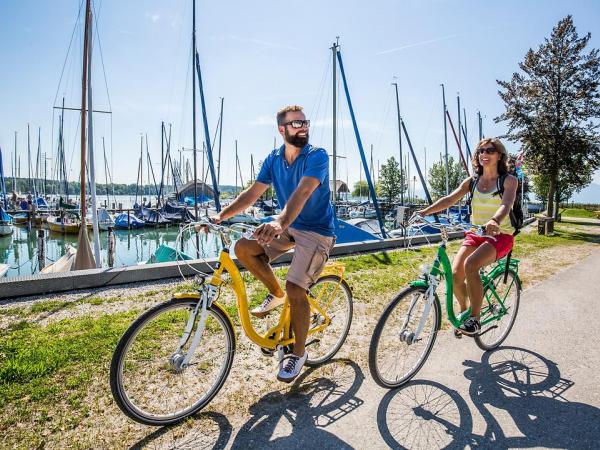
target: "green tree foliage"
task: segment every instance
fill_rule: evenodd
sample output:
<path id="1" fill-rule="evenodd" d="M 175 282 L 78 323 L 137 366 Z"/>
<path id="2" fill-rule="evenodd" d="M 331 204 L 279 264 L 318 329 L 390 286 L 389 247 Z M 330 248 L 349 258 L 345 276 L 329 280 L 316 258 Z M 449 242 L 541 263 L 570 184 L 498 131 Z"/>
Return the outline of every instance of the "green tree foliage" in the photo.
<path id="1" fill-rule="evenodd" d="M 360 180 L 355 183 L 353 188 L 352 195 L 353 196 L 355 197 L 366 196 L 368 195 L 368 185 L 367 181 L 363 180 Z"/>
<path id="2" fill-rule="evenodd" d="M 390 157 L 381 167 L 379 174 L 379 178 L 377 188 L 377 195 L 381 197 L 390 204 L 393 202 L 397 201 L 401 193 L 406 192 L 407 188 L 405 177 L 401 177 L 400 167 L 394 157 Z"/>
<path id="3" fill-rule="evenodd" d="M 437 162 L 429 170 L 428 180 L 430 187 L 430 192 L 434 200 L 436 200 L 446 195 L 446 170 L 444 161 Z M 448 159 L 449 175 L 449 193 L 459 187 L 460 183 L 467 177 L 467 175 L 460 161 L 455 161 L 453 157 L 449 155 Z"/>
<path id="4" fill-rule="evenodd" d="M 538 183 L 548 182 L 545 192 L 548 213 L 556 217 L 558 210 L 554 204 L 563 194 L 579 190 L 590 183 L 593 172 L 600 166 L 599 125 L 597 119 L 600 115 L 600 95 L 598 89 L 600 81 L 600 62 L 597 49 L 585 51 L 591 37 L 589 33 L 582 37 L 578 35 L 571 16 L 567 16 L 558 23 L 537 50 L 530 49 L 519 66 L 522 71 L 514 73 L 510 81 L 497 81 L 500 87 L 499 94 L 507 110 L 497 118 L 495 122 L 507 122 L 509 130 L 507 136 L 512 141 L 519 141 L 522 145 L 528 170 L 538 177 Z"/>

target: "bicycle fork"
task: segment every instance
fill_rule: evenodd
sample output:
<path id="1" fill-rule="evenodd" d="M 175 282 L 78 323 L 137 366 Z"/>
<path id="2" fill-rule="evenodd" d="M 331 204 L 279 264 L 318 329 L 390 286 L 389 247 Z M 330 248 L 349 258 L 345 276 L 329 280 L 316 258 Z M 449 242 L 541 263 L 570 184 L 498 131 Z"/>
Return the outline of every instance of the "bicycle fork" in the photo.
<path id="1" fill-rule="evenodd" d="M 413 332 L 408 326 L 412 319 L 414 314 L 414 309 L 418 301 L 420 296 L 414 296 L 409 307 L 408 313 L 400 331 L 399 336 L 400 340 L 410 345 L 420 340 L 420 335 L 424 327 L 434 302 L 434 295 L 437 285 L 437 279 L 430 276 L 428 287 L 425 293 L 426 299 L 426 303 L 424 307 L 422 315 L 415 331 Z"/>
<path id="2" fill-rule="evenodd" d="M 208 313 L 208 309 L 211 305 L 217 294 L 217 287 L 210 284 L 202 287 L 200 298 L 199 302 L 195 306 L 188 319 L 183 333 L 181 337 L 177 348 L 173 353 L 169 360 L 170 365 L 176 372 L 180 372 L 187 368 L 194 354 L 196 349 L 200 342 L 206 323 Z M 200 317 L 190 346 L 186 353 L 182 350 L 187 343 L 191 336 L 197 316 L 200 311 Z"/>

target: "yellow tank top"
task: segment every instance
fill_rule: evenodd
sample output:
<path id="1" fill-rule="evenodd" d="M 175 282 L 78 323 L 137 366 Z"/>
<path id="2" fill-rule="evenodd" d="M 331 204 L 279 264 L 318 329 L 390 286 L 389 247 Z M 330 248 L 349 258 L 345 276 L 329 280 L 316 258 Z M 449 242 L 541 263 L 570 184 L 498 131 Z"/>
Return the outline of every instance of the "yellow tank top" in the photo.
<path id="1" fill-rule="evenodd" d="M 473 191 L 473 196 L 471 204 L 472 209 L 471 222 L 476 225 L 485 225 L 494 215 L 503 202 L 497 190 L 496 186 L 489 192 L 485 193 L 480 191 L 477 185 Z M 511 234 L 515 231 L 511 224 L 508 214 L 502 221 L 500 225 L 500 229 L 502 233 Z"/>

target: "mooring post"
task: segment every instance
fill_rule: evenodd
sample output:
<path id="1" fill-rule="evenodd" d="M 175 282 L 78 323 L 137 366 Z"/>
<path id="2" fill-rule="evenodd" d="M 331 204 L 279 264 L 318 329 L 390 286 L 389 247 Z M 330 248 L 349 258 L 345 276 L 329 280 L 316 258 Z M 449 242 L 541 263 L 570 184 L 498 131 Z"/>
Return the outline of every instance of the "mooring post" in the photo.
<path id="1" fill-rule="evenodd" d="M 114 228 L 109 226 L 108 229 L 108 265 L 110 268 L 114 267 L 115 248 L 116 244 L 113 229 Z"/>
<path id="2" fill-rule="evenodd" d="M 45 240 L 45 232 L 43 229 L 39 229 L 38 232 L 37 246 L 38 250 L 38 261 L 39 271 L 41 271 L 45 266 L 46 255 Z"/>

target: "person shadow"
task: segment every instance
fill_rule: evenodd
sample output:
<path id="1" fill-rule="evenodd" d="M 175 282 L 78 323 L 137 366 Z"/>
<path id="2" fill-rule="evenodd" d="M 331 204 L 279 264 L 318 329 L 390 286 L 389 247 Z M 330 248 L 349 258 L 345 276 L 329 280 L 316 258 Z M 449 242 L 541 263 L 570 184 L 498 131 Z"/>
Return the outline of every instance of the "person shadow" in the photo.
<path id="1" fill-rule="evenodd" d="M 516 347 L 501 347 L 496 350 L 484 353 L 480 362 L 465 360 L 465 378 L 470 381 L 468 392 L 473 405 L 486 422 L 483 435 L 473 433 L 472 412 L 466 400 L 456 391 L 436 382 L 425 380 L 414 380 L 398 390 L 389 391 L 383 398 L 379 406 L 377 420 L 380 433 L 387 445 L 393 448 L 463 448 L 467 446 L 489 448 L 513 448 L 544 447 L 574 449 L 597 448 L 600 441 L 600 409 L 585 403 L 568 401 L 563 394 L 575 383 L 562 377 L 556 363 L 533 351 Z"/>
<path id="2" fill-rule="evenodd" d="M 249 407 L 250 419 L 242 425 L 230 448 L 235 449 L 257 448 L 264 449 L 283 448 L 287 450 L 313 448 L 317 445 L 321 448 L 349 449 L 353 448 L 340 438 L 325 430 L 326 427 L 349 414 L 364 403 L 356 394 L 364 379 L 364 374 L 356 363 L 347 359 L 335 359 L 317 367 L 306 370 L 294 383 L 289 390 L 271 392 Z"/>

